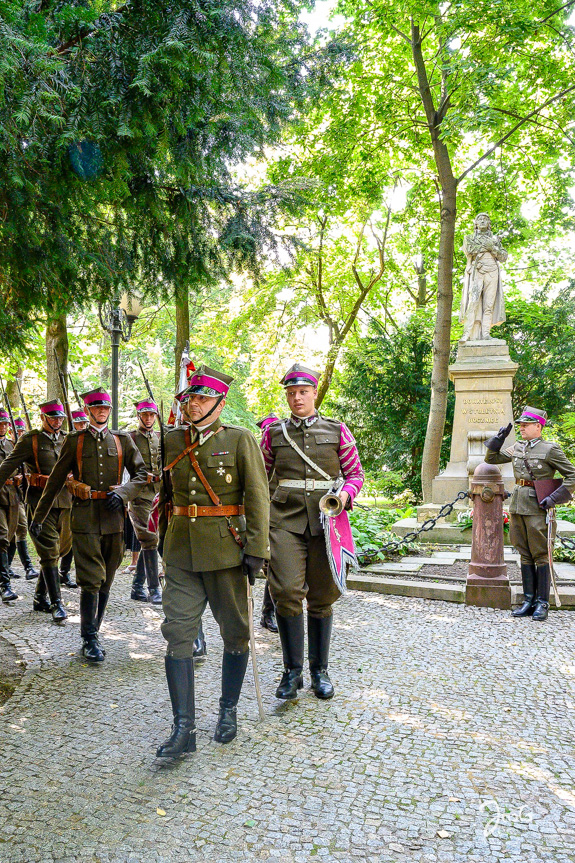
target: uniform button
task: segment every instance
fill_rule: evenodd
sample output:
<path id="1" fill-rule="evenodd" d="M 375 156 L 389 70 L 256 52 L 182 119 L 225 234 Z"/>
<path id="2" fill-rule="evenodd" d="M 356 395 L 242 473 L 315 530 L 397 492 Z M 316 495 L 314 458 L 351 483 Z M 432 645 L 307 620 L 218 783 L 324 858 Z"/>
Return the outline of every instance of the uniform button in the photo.
<path id="1" fill-rule="evenodd" d="M 194 455 L 197 456 L 198 455 L 198 451 L 195 451 Z"/>
<path id="2" fill-rule="evenodd" d="M 196 520 L 195 518 L 191 518 L 190 520 L 191 522 L 195 522 Z"/>
<path id="3" fill-rule="evenodd" d="M 195 495 L 196 493 L 195 489 L 194 491 L 193 489 L 191 492 L 192 495 Z"/>
<path id="4" fill-rule="evenodd" d="M 306 496 L 310 496 L 311 493 L 309 492 L 305 493 L 308 495 Z"/>
<path id="5" fill-rule="evenodd" d="M 223 464 L 222 460 L 221 462 L 220 460 L 219 465 L 222 466 Z"/>
<path id="6" fill-rule="evenodd" d="M 196 482 L 196 477 L 192 477 L 192 481 L 195 482 Z"/>

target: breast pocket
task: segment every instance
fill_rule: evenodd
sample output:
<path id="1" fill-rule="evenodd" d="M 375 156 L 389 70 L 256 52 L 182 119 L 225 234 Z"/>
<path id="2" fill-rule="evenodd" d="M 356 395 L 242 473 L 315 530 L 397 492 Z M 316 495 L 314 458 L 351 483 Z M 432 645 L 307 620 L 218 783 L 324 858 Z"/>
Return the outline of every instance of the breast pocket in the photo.
<path id="1" fill-rule="evenodd" d="M 271 500 L 275 503 L 284 503 L 287 501 L 289 494 L 289 488 L 285 487 L 278 486 L 274 492 Z"/>
<path id="2" fill-rule="evenodd" d="M 323 444 L 339 445 L 340 439 L 337 434 L 329 433 L 325 433 L 321 434 L 315 434 L 315 441 L 317 445 Z"/>
<path id="3" fill-rule="evenodd" d="M 206 464 L 210 468 L 227 467 L 231 467 L 235 465 L 235 454 L 231 453 L 227 453 L 229 454 L 215 455 L 208 456 Z"/>

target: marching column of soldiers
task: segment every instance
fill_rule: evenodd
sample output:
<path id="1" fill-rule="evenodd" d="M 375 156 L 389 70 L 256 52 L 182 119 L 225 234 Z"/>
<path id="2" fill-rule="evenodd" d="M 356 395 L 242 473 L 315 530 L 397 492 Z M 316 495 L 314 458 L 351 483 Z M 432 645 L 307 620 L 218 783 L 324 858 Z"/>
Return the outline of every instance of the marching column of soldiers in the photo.
<path id="1" fill-rule="evenodd" d="M 165 430 L 152 395 L 135 403 L 138 426 L 133 432 L 110 430 L 111 398 L 102 387 L 82 394 L 85 409 L 67 413 L 75 427 L 66 434 L 61 430 L 66 409 L 58 399 L 39 404 L 41 427 L 25 432 L 8 411 L 0 409 L 0 585 L 3 604 L 19 599 L 12 587 L 10 563 L 17 548 L 27 578 L 37 578 L 32 610 L 49 613 L 59 626 L 68 619 L 59 589 L 79 587 L 81 653 L 88 663 L 99 664 L 106 658 L 100 632 L 114 579 L 124 553 L 124 519 L 128 513 L 142 548 L 131 590 L 132 599 L 163 605 L 162 633 L 166 641 L 165 671 L 173 716 L 171 732 L 157 750 L 157 758 L 174 759 L 196 750 L 194 659 L 206 652 L 201 623 L 204 610 L 209 605 L 223 640 L 220 700 L 213 739 L 225 745 L 237 735 L 237 708 L 253 642 L 250 583 L 264 569 L 266 582 L 260 625 L 280 636 L 284 670 L 275 693 L 278 699 L 295 701 L 304 685 L 305 634 L 307 617 L 307 656 L 312 693 L 323 701 L 336 693 L 328 669 L 335 606 L 343 586 L 334 569 L 321 502 L 325 495 L 338 498 L 338 512 L 350 510 L 365 478 L 353 435 L 344 423 L 321 415 L 316 407 L 319 374 L 297 362 L 282 377 L 288 409 L 283 419 L 272 413 L 258 421 L 260 441 L 247 429 L 228 423 L 223 415 L 233 377 L 203 365 L 195 371 L 177 397 L 183 417 L 180 425 Z M 524 602 L 512 615 L 542 621 L 548 616 L 550 587 L 549 528 L 556 506 L 569 501 L 575 489 L 575 469 L 558 444 L 541 439 L 548 415 L 541 409 L 526 407 L 517 422 L 522 440 L 504 448 L 513 423 L 486 442 L 488 463 L 512 462 L 516 483 L 510 507 L 511 540 L 520 555 Z M 40 564 L 40 574 L 34 570 L 27 550 L 25 526 L 30 532 Z M 165 580 L 163 594 L 160 586 L 158 553 L 162 556 Z M 553 481 L 543 498 L 539 495 L 541 480 Z M 77 585 L 70 579 L 71 559 L 75 562 Z M 25 486 L 25 522 L 19 490 Z"/>

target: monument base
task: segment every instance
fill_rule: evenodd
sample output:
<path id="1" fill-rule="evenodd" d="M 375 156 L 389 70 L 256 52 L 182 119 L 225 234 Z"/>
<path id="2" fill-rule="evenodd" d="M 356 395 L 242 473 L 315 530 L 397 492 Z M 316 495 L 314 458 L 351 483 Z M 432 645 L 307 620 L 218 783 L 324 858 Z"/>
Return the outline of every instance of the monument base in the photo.
<path id="1" fill-rule="evenodd" d="M 468 575 L 466 586 L 465 600 L 464 604 L 484 608 L 490 608 L 506 610 L 511 609 L 511 588 L 507 576 L 494 578 L 483 578 L 477 575 Z"/>
<path id="2" fill-rule="evenodd" d="M 470 476 L 480 462 L 484 460 L 484 441 L 513 420 L 511 395 L 514 376 L 519 365 L 511 361 L 506 341 L 501 339 L 487 339 L 489 340 L 460 342 L 455 363 L 449 367 L 450 378 L 454 383 L 456 396 L 450 458 L 445 470 L 432 481 L 432 504 L 442 504 L 452 501 L 459 491 L 468 491 Z M 514 486 L 512 465 L 502 465 L 501 469 L 506 489 L 510 492 Z M 511 444 L 514 438 L 511 434 L 508 440 Z"/>

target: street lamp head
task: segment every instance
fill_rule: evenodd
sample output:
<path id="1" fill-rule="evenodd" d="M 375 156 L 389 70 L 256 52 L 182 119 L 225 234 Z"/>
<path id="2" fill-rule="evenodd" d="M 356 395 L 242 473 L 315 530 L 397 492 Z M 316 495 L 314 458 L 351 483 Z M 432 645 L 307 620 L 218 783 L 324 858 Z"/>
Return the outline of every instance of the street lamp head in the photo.
<path id="1" fill-rule="evenodd" d="M 124 313 L 127 321 L 130 326 L 137 320 L 143 309 L 140 297 L 136 294 L 134 294 L 125 292 L 121 298 L 119 306 Z"/>

